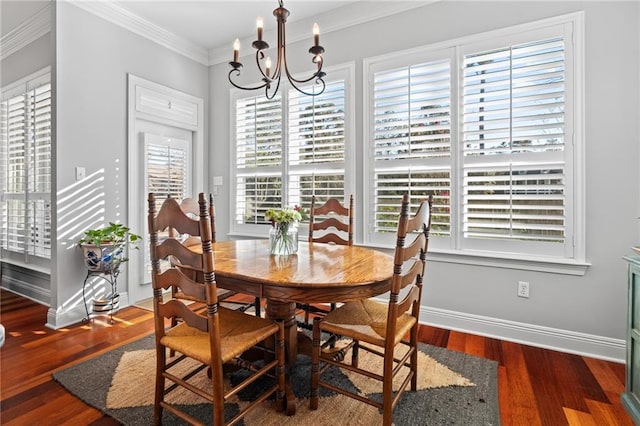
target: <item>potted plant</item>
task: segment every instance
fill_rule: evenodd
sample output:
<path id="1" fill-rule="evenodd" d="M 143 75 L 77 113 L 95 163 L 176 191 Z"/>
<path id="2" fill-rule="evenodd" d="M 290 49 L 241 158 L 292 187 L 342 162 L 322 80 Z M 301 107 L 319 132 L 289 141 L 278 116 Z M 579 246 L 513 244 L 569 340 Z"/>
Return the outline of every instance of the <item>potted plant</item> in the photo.
<path id="1" fill-rule="evenodd" d="M 88 269 L 92 271 L 117 271 L 121 263 L 127 261 L 126 252 L 126 248 L 138 249 L 138 245 L 142 238 L 141 236 L 131 232 L 126 225 L 110 222 L 108 226 L 96 229 L 92 229 L 85 231 L 85 235 L 77 241 L 77 244 L 83 248 L 83 252 L 85 263 Z"/>

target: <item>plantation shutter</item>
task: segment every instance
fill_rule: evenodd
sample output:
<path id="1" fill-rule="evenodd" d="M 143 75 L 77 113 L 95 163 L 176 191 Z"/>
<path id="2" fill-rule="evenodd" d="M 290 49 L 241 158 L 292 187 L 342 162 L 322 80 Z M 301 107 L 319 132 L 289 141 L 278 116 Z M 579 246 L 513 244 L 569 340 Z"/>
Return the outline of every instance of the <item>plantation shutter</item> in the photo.
<path id="1" fill-rule="evenodd" d="M 314 194 L 318 203 L 322 203 L 331 197 L 343 201 L 345 196 L 345 80 L 340 80 L 327 83 L 324 93 L 316 96 L 304 95 L 293 89 L 289 90 L 288 105 L 289 114 L 288 127 L 288 205 L 310 206 Z M 309 91 L 314 90 L 310 86 Z"/>
<path id="2" fill-rule="evenodd" d="M 1 117 L 2 149 L 0 153 L 2 177 L 2 223 L 3 237 L 1 243 L 3 249 L 9 252 L 20 253 L 25 256 L 17 258 L 31 264 L 34 260 L 31 256 L 44 259 L 51 258 L 51 203 L 50 199 L 51 183 L 51 88 L 48 70 L 46 74 L 6 91 L 1 106 Z"/>
<path id="3" fill-rule="evenodd" d="M 373 121 L 371 130 L 373 139 L 373 204 L 371 222 L 373 226 L 373 241 L 383 242 L 381 234 L 395 235 L 402 197 L 406 192 L 415 200 L 426 198 L 432 192 L 434 196 L 434 212 L 432 228 L 434 234 L 449 235 L 450 231 L 451 143 L 451 63 L 448 58 L 396 68 L 393 60 L 373 68 Z"/>
<path id="4" fill-rule="evenodd" d="M 566 237 L 566 217 L 565 115 L 565 50 L 562 36 L 466 54 L 463 65 L 463 235 L 465 239 L 485 239 L 564 243 Z"/>
<path id="5" fill-rule="evenodd" d="M 282 159 L 283 153 L 282 110 L 281 97 L 279 93 L 271 101 L 263 96 L 237 99 L 235 103 L 236 123 L 236 189 L 235 220 L 236 224 L 258 224 L 267 223 L 264 216 L 265 212 L 269 209 L 282 207 Z"/>
<path id="6" fill-rule="evenodd" d="M 184 198 L 191 197 L 188 185 L 190 170 L 190 143 L 186 141 L 149 134 L 145 134 L 146 150 L 147 183 L 148 191 L 155 194 L 158 210 L 167 196 L 180 200 Z"/>

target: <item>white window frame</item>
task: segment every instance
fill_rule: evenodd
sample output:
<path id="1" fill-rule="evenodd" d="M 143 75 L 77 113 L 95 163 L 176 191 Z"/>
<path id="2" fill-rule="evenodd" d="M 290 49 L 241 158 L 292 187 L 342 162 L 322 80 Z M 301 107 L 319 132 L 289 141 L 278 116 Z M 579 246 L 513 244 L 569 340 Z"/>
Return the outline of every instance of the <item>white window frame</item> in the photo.
<path id="1" fill-rule="evenodd" d="M 351 194 L 355 194 L 355 122 L 354 109 L 355 89 L 353 84 L 355 73 L 355 63 L 350 63 L 326 68 L 327 77 L 324 78 L 327 83 L 338 80 L 344 80 L 345 106 L 345 133 L 344 188 L 345 200 Z M 240 99 L 259 96 L 258 91 L 245 91 L 232 88 L 230 92 L 230 139 L 232 146 L 230 153 L 230 205 L 236 205 L 237 195 L 236 177 L 238 173 L 236 164 L 237 160 L 236 131 L 236 101 Z M 268 224 L 236 224 L 236 215 L 234 209 L 230 213 L 229 235 L 247 237 L 266 237 Z M 288 130 L 282 130 L 282 151 L 283 161 L 280 169 L 283 177 L 283 204 L 287 207 L 294 207 L 288 204 L 288 191 L 286 178 L 289 170 L 288 157 Z M 288 117 L 289 113 L 287 92 L 292 88 L 287 83 L 281 83 L 279 91 L 282 98 L 282 129 L 288 129 Z M 306 235 L 306 224 L 302 224 L 299 235 Z M 312 170 L 313 166 L 302 166 L 295 167 L 299 170 L 307 169 Z"/>
<path id="2" fill-rule="evenodd" d="M 5 262 L 13 263 L 27 268 L 41 271 L 48 272 L 50 267 L 50 260 L 53 253 L 54 242 L 51 238 L 53 223 L 51 199 L 53 160 L 52 134 L 49 137 L 50 154 L 51 156 L 50 161 L 49 192 L 30 191 L 25 189 L 24 197 L 17 196 L 18 198 L 4 193 L 0 193 L 0 201 L 3 205 L 8 199 L 24 199 L 27 210 L 31 201 L 36 200 L 49 201 L 49 208 L 48 212 L 50 225 L 49 233 L 49 254 L 41 256 L 36 254 L 29 254 L 28 244 L 24 250 L 19 252 L 14 250 L 7 249 L 0 246 L 0 259 Z M 51 84 L 51 72 L 50 67 L 46 67 L 8 85 L 2 89 L 2 101 L 13 97 L 27 93 L 47 84 Z M 27 226 L 32 225 L 34 220 L 33 216 L 25 217 L 25 221 L 28 221 Z M 0 218 L 4 234 L 5 230 L 6 218 Z M 0 173 L 7 173 L 3 164 L 0 168 Z M 1 206 L 0 213 L 5 214 L 5 206 Z M 50 126 L 52 126 L 52 118 L 50 118 Z M 30 185 L 27 181 L 26 186 Z M 6 175 L 3 180 L 8 177 Z"/>
<path id="3" fill-rule="evenodd" d="M 205 100 L 128 73 L 128 225 L 135 232 L 143 236 L 148 233 L 146 217 L 148 211 L 146 187 L 146 143 L 138 135 L 148 127 L 144 123 L 158 124 L 192 132 L 190 181 L 188 186 L 193 195 L 204 191 L 204 166 L 205 162 L 204 147 L 204 101 Z M 135 293 L 141 291 L 133 286 L 150 283 L 150 273 L 144 268 L 148 243 L 145 239 L 142 244 L 146 249 L 130 251 L 128 261 L 129 292 L 133 294 L 133 300 L 142 298 Z"/>
<path id="4" fill-rule="evenodd" d="M 391 63 L 400 66 L 428 62 L 431 57 L 444 58 L 449 53 L 452 59 L 451 140 L 451 189 L 451 237 L 445 238 L 431 237 L 430 258 L 448 262 L 560 273 L 574 275 L 584 275 L 589 264 L 585 257 L 584 144 L 584 109 L 582 100 L 584 91 L 584 14 L 580 12 L 543 20 L 386 55 L 365 59 L 363 69 L 364 116 L 363 129 L 366 150 L 364 196 L 364 223 L 373 219 L 375 200 L 372 184 L 375 172 L 371 150 L 373 146 L 373 77 L 376 70 L 392 68 Z M 539 252 L 518 253 L 507 250 L 501 251 L 505 246 L 498 243 L 493 246 L 486 244 L 480 248 L 463 242 L 462 231 L 462 217 L 463 179 L 461 107 L 462 61 L 467 46 L 473 46 L 473 51 L 480 51 L 482 43 L 489 47 L 498 47 L 502 39 L 504 47 L 521 41 L 522 34 L 544 31 L 561 28 L 565 41 L 565 109 L 566 113 L 565 166 L 569 181 L 566 186 L 566 248 L 560 254 L 546 255 Z M 377 236 L 369 232 L 364 235 L 366 245 L 391 248 L 391 239 Z"/>

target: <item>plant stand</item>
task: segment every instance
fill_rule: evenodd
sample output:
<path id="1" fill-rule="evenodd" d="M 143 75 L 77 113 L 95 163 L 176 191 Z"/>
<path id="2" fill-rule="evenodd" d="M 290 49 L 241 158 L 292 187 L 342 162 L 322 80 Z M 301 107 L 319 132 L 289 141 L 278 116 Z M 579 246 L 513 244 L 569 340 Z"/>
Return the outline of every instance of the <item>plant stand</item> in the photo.
<path id="1" fill-rule="evenodd" d="M 83 299 L 86 313 L 86 317 L 82 322 L 87 322 L 91 320 L 92 316 L 101 315 L 109 315 L 110 319 L 110 323 L 113 323 L 113 314 L 119 309 L 119 295 L 117 292 L 117 279 L 119 272 L 119 268 L 102 271 L 92 270 L 88 270 L 83 285 Z M 104 299 L 97 299 L 93 297 L 87 300 L 86 293 L 86 284 L 91 282 L 90 278 L 99 278 L 107 282 L 111 288 L 111 293 Z M 92 305 L 90 311 L 88 304 L 89 303 Z"/>

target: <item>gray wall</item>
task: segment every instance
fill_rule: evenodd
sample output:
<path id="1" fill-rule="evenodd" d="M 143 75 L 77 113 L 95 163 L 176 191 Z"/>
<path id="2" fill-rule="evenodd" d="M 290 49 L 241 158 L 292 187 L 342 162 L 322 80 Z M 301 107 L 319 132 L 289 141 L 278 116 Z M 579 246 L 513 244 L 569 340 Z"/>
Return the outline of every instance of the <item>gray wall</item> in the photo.
<path id="1" fill-rule="evenodd" d="M 77 248 L 71 246 L 86 229 L 111 221 L 128 223 L 127 186 L 127 73 L 132 74 L 204 99 L 207 106 L 208 92 L 207 67 L 87 12 L 67 2 L 57 2 L 56 31 L 57 142 L 55 174 L 57 182 L 57 236 L 56 255 L 52 267 L 52 297 L 48 323 L 55 327 L 77 321 L 82 282 L 86 272 Z M 78 166 L 85 167 L 88 179 L 76 183 L 74 169 Z M 118 279 L 119 291 L 126 291 L 128 284 L 126 271 Z M 145 200 L 140 200 L 140 209 L 146 210 Z M 136 230 L 139 234 L 144 233 L 144 229 Z"/>
<path id="2" fill-rule="evenodd" d="M 578 11 L 585 11 L 586 45 L 585 119 L 586 125 L 586 237 L 587 259 L 592 265 L 583 277 L 500 268 L 430 261 L 423 301 L 423 320 L 450 328 L 463 328 L 480 334 L 491 335 L 576 352 L 587 352 L 606 358 L 623 359 L 626 306 L 626 266 L 622 258 L 638 240 L 639 193 L 638 188 L 639 128 L 639 4 L 635 2 L 454 2 L 437 3 L 336 32 L 322 34 L 326 65 L 356 61 L 356 137 L 358 152 L 362 154 L 362 59 L 369 57 Z M 226 176 L 225 186 L 220 189 L 217 206 L 229 204 L 230 133 L 228 63 L 212 66 L 209 73 L 210 88 L 211 174 Z M 294 70 L 307 70 L 306 41 L 287 48 Z M 229 229 L 228 209 L 218 209 L 218 232 L 223 236 Z M 531 282 L 531 297 L 525 300 L 516 296 L 517 281 Z M 357 192 L 363 192 L 362 158 L 359 154 Z M 358 199 L 357 210 L 362 211 L 362 200 Z M 361 236 L 364 224 L 360 223 L 357 231 Z M 243 62 L 252 63 L 250 57 L 243 57 Z"/>

